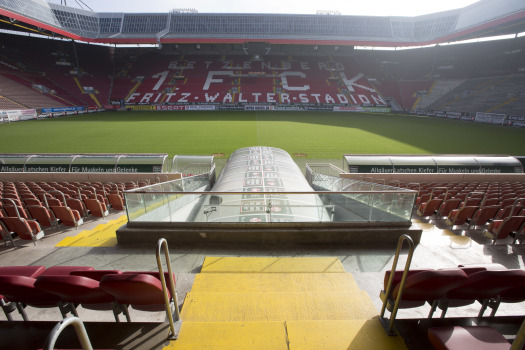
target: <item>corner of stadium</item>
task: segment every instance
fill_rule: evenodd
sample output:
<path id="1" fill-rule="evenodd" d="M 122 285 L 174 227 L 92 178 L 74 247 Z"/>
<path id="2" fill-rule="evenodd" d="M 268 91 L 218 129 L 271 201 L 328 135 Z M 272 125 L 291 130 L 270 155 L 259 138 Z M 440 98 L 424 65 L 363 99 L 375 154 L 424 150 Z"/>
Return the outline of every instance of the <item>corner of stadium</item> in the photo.
<path id="1" fill-rule="evenodd" d="M 79 0 L 76 7 L 41 0 L 0 0 L 0 229 L 4 244 L 0 249 L 0 300 L 5 317 L 0 320 L 0 349 L 139 349 L 525 349 L 525 71 L 525 5 L 522 0 L 480 0 L 466 7 L 418 16 L 357 16 L 328 11 L 311 14 L 201 13 L 189 8 L 160 13 L 96 12 Z"/>

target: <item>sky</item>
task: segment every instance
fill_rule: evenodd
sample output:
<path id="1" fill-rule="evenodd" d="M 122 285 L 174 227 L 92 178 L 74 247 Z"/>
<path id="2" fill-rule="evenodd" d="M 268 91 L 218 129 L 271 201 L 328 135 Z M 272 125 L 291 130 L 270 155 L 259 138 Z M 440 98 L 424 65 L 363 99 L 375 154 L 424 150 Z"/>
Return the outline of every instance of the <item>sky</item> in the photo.
<path id="1" fill-rule="evenodd" d="M 168 12 L 174 9 L 192 8 L 201 13 L 270 13 L 293 14 L 316 14 L 317 10 L 337 11 L 342 15 L 396 16 L 415 16 L 464 7 L 474 3 L 479 0 L 344 0 L 333 1 L 293 0 L 194 0 L 190 2 L 169 0 L 66 0 L 67 6 L 78 7 L 83 3 L 96 12 Z M 46 0 L 60 5 L 61 0 Z"/>

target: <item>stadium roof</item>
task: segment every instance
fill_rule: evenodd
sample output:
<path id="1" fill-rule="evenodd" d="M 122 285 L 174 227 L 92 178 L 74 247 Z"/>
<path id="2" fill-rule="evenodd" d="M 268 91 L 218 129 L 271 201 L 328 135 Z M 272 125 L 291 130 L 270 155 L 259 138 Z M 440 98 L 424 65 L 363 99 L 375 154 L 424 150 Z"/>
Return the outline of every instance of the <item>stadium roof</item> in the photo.
<path id="1" fill-rule="evenodd" d="M 49 3 L 43 0 L 0 0 L 0 21 L 6 28 L 18 30 L 52 34 L 83 41 L 112 44 L 221 43 L 241 43 L 253 41 L 260 41 L 276 44 L 354 45 L 365 46 L 418 46 L 507 34 L 525 32 L 525 0 L 482 0 L 464 8 L 413 17 L 389 16 L 300 15 L 294 14 L 221 14 L 199 13 L 112 13 L 96 12 Z"/>

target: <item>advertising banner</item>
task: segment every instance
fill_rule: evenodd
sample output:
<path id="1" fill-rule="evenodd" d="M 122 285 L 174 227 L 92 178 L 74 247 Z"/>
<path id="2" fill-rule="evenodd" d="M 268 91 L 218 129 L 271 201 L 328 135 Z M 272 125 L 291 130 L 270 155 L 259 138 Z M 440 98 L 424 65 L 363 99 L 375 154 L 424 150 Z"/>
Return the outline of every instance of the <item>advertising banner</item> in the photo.
<path id="1" fill-rule="evenodd" d="M 78 107 L 69 107 L 49 108 L 42 108 L 42 113 L 55 113 L 70 112 L 74 112 L 81 111 L 85 110 L 85 107 L 81 106 L 76 106 Z"/>

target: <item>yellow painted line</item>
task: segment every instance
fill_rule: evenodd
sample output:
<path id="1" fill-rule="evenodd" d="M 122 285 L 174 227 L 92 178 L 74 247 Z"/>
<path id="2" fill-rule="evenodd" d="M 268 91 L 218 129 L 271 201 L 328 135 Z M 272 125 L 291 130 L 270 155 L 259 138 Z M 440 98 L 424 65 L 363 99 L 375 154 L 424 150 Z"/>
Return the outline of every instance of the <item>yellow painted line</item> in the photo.
<path id="1" fill-rule="evenodd" d="M 430 96 L 434 89 L 437 83 L 437 81 L 434 81 L 432 85 L 428 91 L 426 96 L 428 96 L 426 97 Z"/>
<path id="2" fill-rule="evenodd" d="M 73 79 L 78 87 L 83 94 L 84 92 L 84 91 L 83 87 L 82 87 L 80 82 L 77 77 L 73 77 Z"/>
<path id="3" fill-rule="evenodd" d="M 125 99 L 126 102 L 130 97 L 132 93 L 133 94 L 138 88 L 142 83 L 142 81 L 138 81 L 132 88 L 128 93 Z"/>
<path id="4" fill-rule="evenodd" d="M 127 216 L 124 215 L 118 219 L 110 221 L 105 224 L 97 225 L 93 230 L 85 230 L 74 236 L 65 238 L 56 245 L 58 247 L 111 247 L 117 245 L 116 230 L 127 222 Z"/>
<path id="5" fill-rule="evenodd" d="M 170 343 L 162 349 L 186 350 L 288 350 L 285 324 L 282 322 L 260 322 L 218 323 L 193 323 L 183 322 L 181 328 L 178 339 Z"/>
<path id="6" fill-rule="evenodd" d="M 297 321 L 287 322 L 287 330 L 290 350 L 319 350 L 324 349 L 329 350 L 370 349 L 387 350 L 408 349 L 400 336 L 388 336 L 380 323 L 379 319 L 371 319 L 369 320 L 331 321 L 320 321 L 316 322 L 308 321 Z"/>
<path id="7" fill-rule="evenodd" d="M 417 97 L 417 98 L 414 103 L 412 107 L 411 106 L 411 110 L 415 110 L 419 103 L 421 99 L 421 97 Z"/>
<path id="8" fill-rule="evenodd" d="M 345 272 L 339 258 L 335 257 L 297 257 L 293 258 L 289 257 L 206 257 L 204 261 L 201 273 L 214 273 L 218 272 L 225 273 L 225 272 L 232 273 L 336 273 Z"/>
<path id="9" fill-rule="evenodd" d="M 181 317 L 184 322 L 248 322 L 271 321 L 314 320 L 334 320 L 369 319 L 379 314 L 365 291 L 351 293 L 345 292 L 275 293 L 197 293 L 191 292 L 186 295 Z"/>
<path id="10" fill-rule="evenodd" d="M 487 110 L 485 111 L 488 113 L 489 113 L 495 110 L 513 102 L 519 99 L 519 97 L 514 97 L 494 107 Z"/>
<path id="11" fill-rule="evenodd" d="M 88 95 L 91 97 L 98 107 L 101 107 L 101 105 L 96 96 L 94 96 L 96 95 L 92 93 Z"/>
<path id="12" fill-rule="evenodd" d="M 318 273 L 314 274 L 298 273 L 274 273 L 270 274 L 266 273 L 256 273 L 252 274 L 242 273 L 214 273 L 212 274 L 197 274 L 191 290 L 193 294 L 194 292 L 218 293 L 254 293 L 277 292 L 306 292 L 329 291 L 346 291 L 350 293 L 361 291 L 350 273 Z"/>

